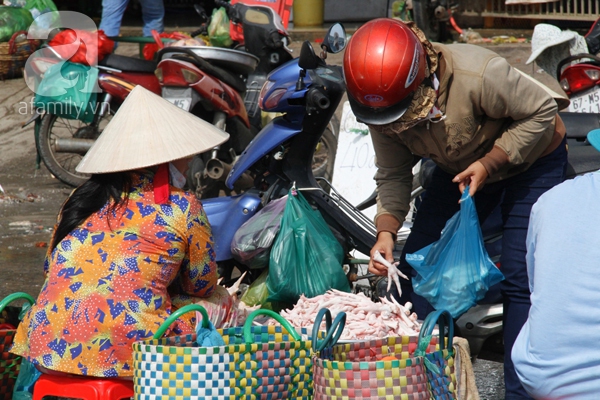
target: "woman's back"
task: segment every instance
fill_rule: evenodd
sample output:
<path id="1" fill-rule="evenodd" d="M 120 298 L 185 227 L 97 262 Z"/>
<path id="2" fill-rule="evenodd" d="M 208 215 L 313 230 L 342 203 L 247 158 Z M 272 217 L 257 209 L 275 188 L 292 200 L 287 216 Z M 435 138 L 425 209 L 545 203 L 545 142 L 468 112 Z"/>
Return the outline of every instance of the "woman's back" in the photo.
<path id="1" fill-rule="evenodd" d="M 31 358 L 46 368 L 70 373 L 97 376 L 132 376 L 131 362 L 132 342 L 150 337 L 171 312 L 171 301 L 167 289 L 175 279 L 179 278 L 170 291 L 180 291 L 198 297 L 205 297 L 211 294 L 217 279 L 210 229 L 200 203 L 193 195 L 172 187 L 169 200 L 166 204 L 155 204 L 153 190 L 153 174 L 146 171 L 133 173 L 132 187 L 126 204 L 112 211 L 108 205 L 92 215 L 58 243 L 47 259 L 45 265 L 47 277 L 36 304 L 26 316 L 16 337 L 12 351 Z M 187 320 L 177 324 L 177 333 L 190 332 L 193 328 Z"/>

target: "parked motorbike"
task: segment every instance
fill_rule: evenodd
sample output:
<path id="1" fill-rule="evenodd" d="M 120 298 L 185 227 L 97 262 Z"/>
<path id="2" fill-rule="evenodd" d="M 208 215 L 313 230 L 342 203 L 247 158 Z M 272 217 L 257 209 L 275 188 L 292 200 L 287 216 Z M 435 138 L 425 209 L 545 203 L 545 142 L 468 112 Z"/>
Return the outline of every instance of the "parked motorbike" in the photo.
<path id="1" fill-rule="evenodd" d="M 243 31 L 243 42 L 238 42 L 233 49 L 210 47 L 167 47 L 157 53 L 160 61 L 156 71 L 162 90 L 162 96 L 182 108 L 230 133 L 229 141 L 209 152 L 196 156 L 188 174 L 188 180 L 198 196 L 202 198 L 217 197 L 222 190 L 230 194 L 224 182 L 236 158 L 246 147 L 262 127 L 262 115 L 258 105 L 258 96 L 268 73 L 293 58 L 288 48 L 289 36 L 280 17 L 273 8 L 262 5 L 248 5 L 238 2 L 233 4 L 218 0 L 215 4 L 225 8 L 235 28 L 232 32 Z M 318 152 L 314 159 L 315 175 L 322 176 L 332 174 L 337 141 L 335 134 L 337 127 L 332 123 L 318 146 Z M 238 181 L 235 188 L 238 192 L 252 185 L 251 180 Z M 201 6 L 196 10 L 202 14 Z"/>
<path id="2" fill-rule="evenodd" d="M 220 155 L 225 162 L 213 156 L 217 151 L 211 153 L 194 172 L 205 171 L 220 180 L 224 180 L 229 166 L 236 154 L 240 153 L 259 129 L 261 116 L 257 106 L 258 93 L 262 80 L 266 79 L 267 69 L 271 69 L 292 57 L 286 49 L 287 35 L 281 21 L 271 8 L 263 6 L 247 6 L 239 2 L 233 7 L 224 2 L 232 11 L 232 20 L 241 21 L 247 16 L 259 22 L 246 24 L 244 29 L 252 39 L 248 49 L 254 51 L 260 59 L 243 50 L 223 49 L 208 46 L 201 48 L 206 59 L 190 51 L 192 57 L 196 57 L 196 63 L 204 67 L 200 70 L 206 96 L 202 101 L 206 114 L 200 117 L 223 124 L 220 119 L 211 119 L 212 106 L 208 98 L 220 104 L 221 110 L 232 111 L 245 122 L 239 123 L 239 118 L 228 124 L 228 131 L 235 133 L 229 143 L 232 147 L 223 146 Z M 156 76 L 157 62 L 111 54 L 99 62 L 98 85 L 102 91 L 98 95 L 93 121 L 89 122 L 65 117 L 51 111 L 37 113 L 27 124 L 35 121 L 36 145 L 38 152 L 38 162 L 43 161 L 53 175 L 69 185 L 76 186 L 85 181 L 89 176 L 75 172 L 75 167 L 100 133 L 131 89 L 138 84 L 185 107 L 185 102 L 176 95 L 169 98 L 170 93 L 161 88 L 158 77 L 162 78 L 162 70 L 158 70 Z M 314 161 L 316 171 L 322 175 L 332 173 L 337 140 L 334 133 L 338 127 L 333 120 L 329 134 L 322 142 Z M 29 79 L 42 76 L 49 67 L 63 60 L 51 47 L 46 47 L 43 56 L 34 57 L 29 64 Z M 243 57 L 242 67 L 228 59 L 212 58 L 215 54 L 225 54 Z M 197 76 L 180 69 L 171 76 L 183 75 L 183 80 Z M 243 65 L 249 59 L 253 63 L 251 70 Z M 180 50 L 165 54 L 184 54 L 189 50 Z M 205 32 L 204 28 L 191 33 L 195 36 Z M 209 170 L 205 168 L 204 161 L 212 160 Z M 227 89 L 219 85 L 223 82 L 231 83 Z M 246 104 L 239 95 L 246 93 Z M 218 195 L 218 190 L 203 195 Z M 268 42 L 271 47 L 262 45 Z"/>
<path id="3" fill-rule="evenodd" d="M 342 51 L 345 46 L 346 34 L 341 24 L 335 24 L 329 30 L 323 42 L 323 53 L 319 58 L 308 41 L 303 43 L 299 58 L 292 60 L 270 73 L 261 91 L 260 104 L 264 111 L 282 114 L 267 124 L 250 143 L 234 164 L 226 180 L 227 187 L 233 189 L 238 180 L 250 176 L 254 183 L 252 188 L 239 195 L 205 199 L 203 205 L 212 227 L 215 240 L 216 257 L 222 276 L 229 277 L 233 268 L 247 269 L 250 282 L 262 271 L 251 270 L 233 260 L 231 249 L 233 236 L 239 227 L 270 201 L 285 196 L 293 183 L 312 205 L 319 210 L 348 254 L 353 248 L 365 253 L 374 245 L 376 232 L 373 223 L 335 192 L 324 190 L 318 182 L 326 182 L 324 178 L 315 178 L 312 167 L 313 155 L 318 144 L 345 92 L 341 67 L 325 64 L 326 54 Z"/>
<path id="4" fill-rule="evenodd" d="M 200 197 L 217 197 L 223 185 L 218 183 L 224 180 L 236 156 L 242 152 L 261 127 L 261 116 L 258 107 L 258 91 L 268 72 L 293 58 L 287 48 L 289 37 L 280 18 L 271 7 L 257 5 L 249 6 L 242 3 L 232 4 L 217 0 L 216 5 L 225 8 L 231 21 L 242 25 L 244 42 L 234 49 L 204 46 L 192 47 L 168 47 L 157 52 L 159 63 L 156 71 L 164 98 L 184 109 L 230 133 L 229 141 L 210 152 L 196 156 L 191 166 L 188 179 Z M 195 6 L 200 16 L 205 15 L 201 7 Z"/>

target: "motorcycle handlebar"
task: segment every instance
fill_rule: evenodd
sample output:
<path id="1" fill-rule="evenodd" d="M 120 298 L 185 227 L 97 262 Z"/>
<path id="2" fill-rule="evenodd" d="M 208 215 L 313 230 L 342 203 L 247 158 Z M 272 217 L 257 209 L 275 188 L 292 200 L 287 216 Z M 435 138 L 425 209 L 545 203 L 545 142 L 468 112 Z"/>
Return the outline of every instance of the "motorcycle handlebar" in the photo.
<path id="1" fill-rule="evenodd" d="M 224 7 L 226 10 L 231 7 L 231 4 L 227 1 L 219 0 L 215 0 L 215 4 L 220 7 Z"/>
<path id="2" fill-rule="evenodd" d="M 204 26 L 194 31 L 190 34 L 191 37 L 195 37 L 201 34 L 206 33 L 207 30 L 205 24 L 202 25 Z"/>
<path id="3" fill-rule="evenodd" d="M 323 93 L 321 89 L 317 88 L 310 88 L 307 94 L 307 105 L 322 109 L 326 109 L 330 106 L 330 102 L 327 96 Z"/>

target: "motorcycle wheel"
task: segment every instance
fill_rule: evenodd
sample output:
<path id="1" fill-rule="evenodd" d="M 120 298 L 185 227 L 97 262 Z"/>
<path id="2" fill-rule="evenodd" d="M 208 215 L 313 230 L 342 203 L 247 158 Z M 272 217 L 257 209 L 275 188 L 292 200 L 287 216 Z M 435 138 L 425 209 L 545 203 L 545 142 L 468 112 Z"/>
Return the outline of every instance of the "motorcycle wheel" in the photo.
<path id="1" fill-rule="evenodd" d="M 315 177 L 325 178 L 326 180 L 331 181 L 333 174 L 336 153 L 338 142 L 337 135 L 339 131 L 340 125 L 338 118 L 334 115 L 330 121 L 327 128 L 324 132 L 315 150 L 313 157 L 312 171 Z"/>
<path id="2" fill-rule="evenodd" d="M 38 153 L 51 174 L 52 174 L 61 181 L 71 186 L 75 187 L 80 185 L 88 179 L 89 175 L 76 172 L 75 168 L 79 163 L 84 154 L 77 153 L 57 152 L 55 147 L 56 139 L 61 138 L 77 138 L 96 139 L 113 116 L 109 114 L 104 116 L 96 127 L 78 120 L 68 119 L 52 114 L 46 114 L 42 117 L 38 136 L 36 139 L 36 146 Z"/>
<path id="3" fill-rule="evenodd" d="M 416 24 L 425 34 L 428 40 L 434 42 L 444 42 L 448 37 L 448 30 L 446 22 L 437 20 L 433 14 L 433 11 L 430 6 L 430 0 L 413 0 L 412 7 L 413 20 Z"/>

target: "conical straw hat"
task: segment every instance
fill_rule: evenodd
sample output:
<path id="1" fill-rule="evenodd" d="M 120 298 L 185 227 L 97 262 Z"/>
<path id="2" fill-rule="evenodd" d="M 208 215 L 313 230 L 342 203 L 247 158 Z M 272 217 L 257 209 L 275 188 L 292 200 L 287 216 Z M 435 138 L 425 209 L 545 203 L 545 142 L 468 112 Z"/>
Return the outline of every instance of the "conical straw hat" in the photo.
<path id="1" fill-rule="evenodd" d="M 229 138 L 229 134 L 179 108 L 168 101 L 140 86 L 136 86 L 127 97 L 117 112 L 76 168 L 77 172 L 94 174 L 115 172 L 138 169 L 168 162 L 204 152 L 221 144 Z"/>

